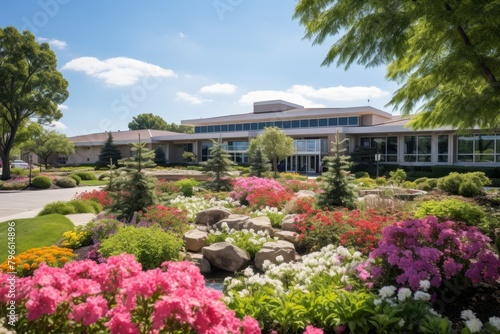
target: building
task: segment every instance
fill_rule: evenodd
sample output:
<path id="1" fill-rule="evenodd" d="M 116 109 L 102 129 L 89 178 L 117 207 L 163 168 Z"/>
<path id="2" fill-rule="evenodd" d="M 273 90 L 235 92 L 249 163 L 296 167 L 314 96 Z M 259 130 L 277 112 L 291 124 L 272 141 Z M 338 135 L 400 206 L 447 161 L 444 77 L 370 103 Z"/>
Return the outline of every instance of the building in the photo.
<path id="1" fill-rule="evenodd" d="M 380 154 L 380 163 L 407 166 L 458 165 L 469 166 L 500 166 L 500 134 L 472 131 L 466 134 L 459 134 L 451 128 L 442 128 L 430 130 L 412 130 L 406 127 L 408 120 L 369 106 L 342 108 L 307 108 L 281 100 L 255 102 L 251 113 L 198 119 L 185 120 L 180 123 L 194 127 L 195 133 L 188 134 L 154 130 L 142 130 L 151 150 L 159 146 L 164 148 L 168 162 L 173 163 L 182 162 L 182 153 L 186 151 L 193 152 L 199 161 L 206 161 L 209 157 L 209 149 L 215 140 L 221 142 L 237 164 L 248 162 L 247 150 L 250 140 L 263 132 L 264 128 L 275 126 L 281 128 L 286 134 L 294 139 L 296 153 L 281 163 L 282 170 L 307 173 L 316 173 L 321 171 L 321 161 L 324 156 L 330 154 L 332 142 L 337 131 L 346 141 L 346 148 L 351 153 L 358 147 L 372 148 L 372 152 Z M 102 146 L 107 137 L 105 133 L 70 138 L 80 149 L 67 161 L 71 164 L 95 162 Z M 134 131 L 114 132 L 115 143 L 123 145 L 133 140 Z M 123 146 L 122 156 L 129 156 L 130 152 Z"/>

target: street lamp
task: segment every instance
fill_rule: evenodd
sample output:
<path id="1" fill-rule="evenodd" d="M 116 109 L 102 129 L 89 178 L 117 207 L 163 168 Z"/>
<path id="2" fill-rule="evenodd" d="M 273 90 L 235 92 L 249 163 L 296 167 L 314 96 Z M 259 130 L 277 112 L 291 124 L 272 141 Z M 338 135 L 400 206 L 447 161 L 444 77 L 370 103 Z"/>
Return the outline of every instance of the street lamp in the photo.
<path id="1" fill-rule="evenodd" d="M 379 162 L 381 159 L 382 154 L 379 153 L 379 145 L 383 140 L 379 138 L 378 138 L 374 140 L 376 145 L 375 159 L 376 163 L 376 178 L 380 177 L 379 176 Z"/>
<path id="2" fill-rule="evenodd" d="M 379 162 L 381 158 L 381 154 L 377 154 L 379 153 L 375 154 L 376 168 L 376 178 L 380 177 L 379 176 Z"/>

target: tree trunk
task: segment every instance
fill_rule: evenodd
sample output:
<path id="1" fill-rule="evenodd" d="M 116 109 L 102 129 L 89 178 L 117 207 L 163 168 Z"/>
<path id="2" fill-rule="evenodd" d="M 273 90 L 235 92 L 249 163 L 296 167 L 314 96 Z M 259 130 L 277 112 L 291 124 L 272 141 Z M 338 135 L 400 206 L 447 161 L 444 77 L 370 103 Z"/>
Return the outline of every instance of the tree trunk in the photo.
<path id="1" fill-rule="evenodd" d="M 277 178 L 278 174 L 277 165 L 277 161 L 278 163 L 277 159 L 274 159 L 273 162 L 274 178 L 275 179 Z"/>

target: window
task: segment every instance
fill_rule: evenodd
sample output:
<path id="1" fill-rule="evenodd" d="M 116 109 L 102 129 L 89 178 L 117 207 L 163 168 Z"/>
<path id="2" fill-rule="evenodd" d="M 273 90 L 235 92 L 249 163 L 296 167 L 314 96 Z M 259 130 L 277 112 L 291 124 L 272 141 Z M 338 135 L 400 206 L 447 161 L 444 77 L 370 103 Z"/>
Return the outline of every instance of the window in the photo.
<path id="1" fill-rule="evenodd" d="M 214 128 L 214 132 L 220 132 L 221 130 L 221 126 L 219 125 L 215 125 Z"/>
<path id="2" fill-rule="evenodd" d="M 283 128 L 284 128 L 286 129 L 291 127 L 291 121 L 283 121 Z"/>
<path id="3" fill-rule="evenodd" d="M 221 131 L 223 132 L 227 132 L 228 130 L 228 125 L 221 125 Z"/>
<path id="4" fill-rule="evenodd" d="M 300 127 L 305 128 L 309 127 L 309 122 L 310 124 L 309 120 L 301 120 L 300 123 Z"/>
<path id="5" fill-rule="evenodd" d="M 195 127 L 195 133 L 200 133 L 201 131 L 200 127 Z"/>
<path id="6" fill-rule="evenodd" d="M 235 130 L 238 131 L 242 131 L 243 129 L 243 125 L 241 124 L 235 124 Z"/>
<path id="7" fill-rule="evenodd" d="M 319 126 L 322 127 L 328 126 L 328 119 L 319 119 Z"/>
<path id="8" fill-rule="evenodd" d="M 258 128 L 258 124 L 256 123 L 251 123 L 250 125 L 250 129 L 253 130 L 257 130 Z"/>
<path id="9" fill-rule="evenodd" d="M 243 130 L 245 131 L 249 131 L 250 129 L 250 123 L 244 123 L 243 126 Z"/>
<path id="10" fill-rule="evenodd" d="M 207 126 L 201 126 L 200 129 L 201 134 L 202 133 L 206 133 L 207 131 Z"/>
<path id="11" fill-rule="evenodd" d="M 337 118 L 329 118 L 328 121 L 328 125 L 331 126 L 337 126 Z"/>
<path id="12" fill-rule="evenodd" d="M 493 135 L 478 134 L 474 135 L 467 135 L 459 136 L 457 139 L 458 152 L 457 161 L 464 162 L 475 162 L 490 163 L 495 162 L 495 155 L 497 150 L 495 145 L 500 139 L 500 137 Z M 498 156 L 496 161 L 499 161 Z"/>
<path id="13" fill-rule="evenodd" d="M 263 130 L 266 126 L 266 123 L 265 122 L 262 122 L 258 123 L 258 128 L 259 130 Z"/>
<path id="14" fill-rule="evenodd" d="M 269 127 L 274 127 L 274 122 L 266 122 L 266 125 L 264 126 Z"/>
<path id="15" fill-rule="evenodd" d="M 210 148 L 211 148 L 213 144 L 210 140 L 210 142 L 202 142 L 201 145 L 201 158 L 200 156 L 201 161 L 207 161 L 210 157 Z"/>
<path id="16" fill-rule="evenodd" d="M 346 117 L 340 117 L 338 123 L 340 126 L 344 126 L 348 124 L 348 118 Z"/>
<path id="17" fill-rule="evenodd" d="M 360 145 L 363 147 L 370 147 L 374 149 L 372 154 L 381 154 L 381 158 L 380 161 L 391 162 L 398 162 L 398 139 L 395 135 L 394 137 L 362 137 L 360 140 Z M 373 159 L 371 156 L 369 160 Z"/>
<path id="18" fill-rule="evenodd" d="M 283 128 L 283 122 L 281 121 L 277 121 L 273 124 L 275 124 L 275 126 L 281 129 Z"/>
<path id="19" fill-rule="evenodd" d="M 212 133 L 210 132 L 214 132 L 214 126 L 207 126 L 207 132 Z"/>
<path id="20" fill-rule="evenodd" d="M 233 124 L 229 124 L 228 127 L 228 131 L 235 131 L 235 125 Z"/>
<path id="21" fill-rule="evenodd" d="M 358 119 L 360 118 L 356 117 L 349 117 L 348 121 L 348 125 L 358 125 Z"/>
<path id="22" fill-rule="evenodd" d="M 310 120 L 309 121 L 309 126 L 312 127 L 318 127 L 318 120 L 316 119 L 312 119 Z"/>
<path id="23" fill-rule="evenodd" d="M 291 127 L 294 128 L 299 128 L 300 126 L 300 121 L 298 120 L 295 120 L 291 121 Z"/>
<path id="24" fill-rule="evenodd" d="M 438 162 L 448 162 L 448 135 L 439 135 L 438 138 Z"/>
<path id="25" fill-rule="evenodd" d="M 404 155 L 404 162 L 431 162 L 431 136 L 404 136 L 404 144 L 405 148 Z"/>

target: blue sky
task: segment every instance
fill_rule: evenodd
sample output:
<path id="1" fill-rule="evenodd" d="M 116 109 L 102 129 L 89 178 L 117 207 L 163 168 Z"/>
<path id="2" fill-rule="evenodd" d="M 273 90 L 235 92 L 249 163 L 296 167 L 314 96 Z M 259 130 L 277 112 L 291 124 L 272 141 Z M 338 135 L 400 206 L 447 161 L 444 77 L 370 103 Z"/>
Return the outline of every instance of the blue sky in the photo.
<path id="1" fill-rule="evenodd" d="M 398 85 L 385 80 L 385 67 L 367 69 L 353 65 L 346 72 L 343 67 L 320 66 L 334 38 L 321 45 L 313 46 L 311 41 L 304 39 L 304 28 L 292 17 L 296 1 L 270 0 L 153 0 L 144 1 L 118 0 L 24 0 L 20 1 L 5 1 L 0 12 L 1 27 L 14 26 L 20 30 L 30 30 L 40 42 L 48 42 L 57 56 L 59 70 L 69 82 L 70 96 L 61 107 L 64 116 L 56 123 L 59 130 L 69 136 L 106 131 L 126 130 L 133 116 L 144 113 L 159 115 L 169 123 L 183 120 L 252 112 L 252 102 L 278 99 L 282 99 L 308 107 L 344 107 L 368 105 L 390 112 L 398 113 L 386 106 Z"/>

